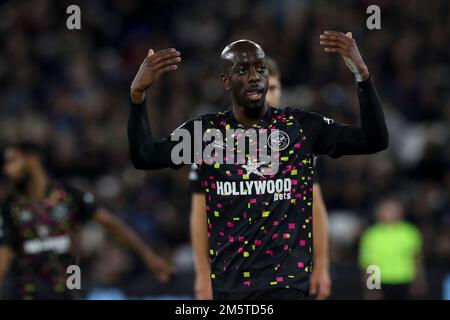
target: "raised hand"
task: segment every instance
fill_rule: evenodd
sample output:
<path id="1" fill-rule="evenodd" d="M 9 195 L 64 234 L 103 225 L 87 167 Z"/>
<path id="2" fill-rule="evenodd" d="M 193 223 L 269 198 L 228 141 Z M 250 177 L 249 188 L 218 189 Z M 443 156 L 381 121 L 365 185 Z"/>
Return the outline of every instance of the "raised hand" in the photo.
<path id="1" fill-rule="evenodd" d="M 350 70 L 355 76 L 357 81 L 364 81 L 369 77 L 369 73 L 368 69 L 361 56 L 355 41 L 352 37 L 351 31 L 345 34 L 341 32 L 335 31 L 324 31 L 324 33 L 320 35 L 320 45 L 324 46 L 324 51 L 330 53 L 339 53 L 343 58 L 347 66 Z"/>
<path id="2" fill-rule="evenodd" d="M 152 49 L 149 50 L 147 55 L 140 67 L 131 85 L 130 92 L 130 96 L 133 103 L 137 104 L 142 102 L 145 98 L 145 91 L 153 85 L 160 77 L 164 73 L 177 69 L 179 61 L 181 61 L 180 52 L 173 48 L 170 48 L 159 51 L 155 53 Z"/>

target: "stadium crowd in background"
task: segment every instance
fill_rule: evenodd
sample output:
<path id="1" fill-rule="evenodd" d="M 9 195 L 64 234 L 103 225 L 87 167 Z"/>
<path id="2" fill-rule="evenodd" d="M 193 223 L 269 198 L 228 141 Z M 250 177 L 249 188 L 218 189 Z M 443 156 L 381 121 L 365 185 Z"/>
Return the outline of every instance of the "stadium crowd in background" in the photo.
<path id="1" fill-rule="evenodd" d="M 180 71 L 164 78 L 152 92 L 152 121 L 154 136 L 161 136 L 187 119 L 205 113 L 229 108 L 220 80 L 217 65 L 220 50 L 233 39 L 248 38 L 258 42 L 280 65 L 284 90 L 281 104 L 317 111 L 344 123 L 354 123 L 358 114 L 353 78 L 337 58 L 324 54 L 318 43 L 319 32 L 328 28 L 352 32 L 365 59 L 382 99 L 390 136 L 389 149 L 373 157 L 358 156 L 335 161 L 320 157 L 320 182 L 330 217 L 331 261 L 335 268 L 332 297 L 338 298 L 358 295 L 361 284 L 357 261 L 359 237 L 375 220 L 374 208 L 383 197 L 396 194 L 404 204 L 405 219 L 416 225 L 423 238 L 423 255 L 428 287 L 423 297 L 441 297 L 442 280 L 450 264 L 450 110 L 448 48 L 450 3 L 443 0 L 399 2 L 389 1 L 354 1 L 330 2 L 278 0 L 258 1 L 129 1 L 79 1 L 82 14 L 82 30 L 68 30 L 65 24 L 67 3 L 50 1 L 6 2 L 0 5 L 0 129 L 0 146 L 24 140 L 33 141 L 47 148 L 50 170 L 56 177 L 95 194 L 99 203 L 127 221 L 144 239 L 158 245 L 162 254 L 172 257 L 180 273 L 188 273 L 191 277 L 175 277 L 182 285 L 156 285 L 137 257 L 122 249 L 101 233 L 95 224 L 84 229 L 83 269 L 87 278 L 87 287 L 122 287 L 131 295 L 149 295 L 166 294 L 193 295 L 193 267 L 189 244 L 189 200 L 187 173 L 164 170 L 146 173 L 136 171 L 130 164 L 126 134 L 128 88 L 131 80 L 148 48 L 160 49 L 175 46 L 184 54 Z M 366 9 L 369 4 L 378 4 L 382 11 L 381 30 L 368 30 L 365 25 Z M 0 198 L 6 195 L 9 187 L 3 179 L 0 184 Z"/>

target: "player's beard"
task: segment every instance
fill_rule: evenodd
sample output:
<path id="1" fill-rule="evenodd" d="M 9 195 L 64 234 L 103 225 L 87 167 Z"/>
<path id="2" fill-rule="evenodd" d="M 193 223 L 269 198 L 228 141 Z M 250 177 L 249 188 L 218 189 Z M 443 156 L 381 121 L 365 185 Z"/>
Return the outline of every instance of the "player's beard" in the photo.
<path id="1" fill-rule="evenodd" d="M 257 101 L 253 101 L 249 100 L 245 94 L 237 93 L 235 95 L 235 100 L 239 106 L 243 108 L 245 113 L 248 118 L 255 119 L 261 116 L 262 111 L 264 110 L 265 104 L 265 98 L 266 90 L 264 90 L 263 95 L 261 99 Z"/>
<path id="2" fill-rule="evenodd" d="M 263 102 L 255 106 L 246 107 L 244 106 L 245 113 L 247 117 L 252 119 L 256 119 L 262 116 L 262 112 L 264 107 L 264 101 L 261 101 Z"/>

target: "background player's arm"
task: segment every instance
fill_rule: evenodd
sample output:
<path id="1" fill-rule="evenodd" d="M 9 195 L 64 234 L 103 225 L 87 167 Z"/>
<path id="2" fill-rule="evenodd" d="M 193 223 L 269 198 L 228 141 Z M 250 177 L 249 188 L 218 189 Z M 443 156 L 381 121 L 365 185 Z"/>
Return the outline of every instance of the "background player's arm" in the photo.
<path id="1" fill-rule="evenodd" d="M 304 112 L 300 121 L 303 121 L 308 136 L 312 139 L 313 149 L 315 154 L 325 153 L 333 157 L 338 157 L 342 155 L 361 154 L 368 154 L 378 152 L 387 148 L 388 144 L 388 133 L 380 100 L 373 84 L 370 78 L 368 69 L 363 60 L 356 45 L 355 40 L 351 38 L 351 33 L 344 34 L 340 32 L 332 31 L 326 31 L 320 37 L 320 43 L 325 47 L 325 52 L 338 53 L 343 57 L 350 70 L 354 73 L 357 80 L 358 99 L 360 107 L 360 126 L 353 126 L 337 124 L 322 116 L 312 112 Z"/>
<path id="2" fill-rule="evenodd" d="M 147 56 L 141 65 L 131 85 L 130 92 L 131 109 L 130 109 L 128 125 L 128 136 L 131 160 L 134 166 L 138 169 L 157 169 L 171 166 L 170 156 L 173 145 L 169 139 L 154 141 L 151 130 L 145 103 L 145 93 L 159 78 L 163 74 L 169 71 L 177 69 L 177 65 L 181 60 L 180 53 L 174 49 L 167 49 L 155 53 L 150 49 Z"/>
<path id="3" fill-rule="evenodd" d="M 195 281 L 195 298 L 199 300 L 209 300 L 213 299 L 211 280 L 210 276 L 211 272 L 208 250 L 209 246 L 209 241 L 207 233 L 207 224 L 205 196 L 203 193 L 192 193 L 191 216 L 191 240 L 193 248 L 196 278 Z"/>
<path id="4" fill-rule="evenodd" d="M 2 295 L 2 290 L 4 279 L 9 269 L 14 257 L 14 252 L 9 246 L 5 245 L 0 245 L 0 299 Z"/>
<path id="5" fill-rule="evenodd" d="M 326 207 L 322 195 L 320 185 L 319 183 L 314 183 L 313 189 L 313 270 L 310 279 L 310 293 L 316 296 L 317 299 L 325 299 L 330 295 L 331 287 L 331 283 L 329 271 L 329 261 L 328 238 L 328 219 Z"/>
<path id="6" fill-rule="evenodd" d="M 93 219 L 104 226 L 110 233 L 123 242 L 140 255 L 148 268 L 157 276 L 160 281 L 164 282 L 168 280 L 173 270 L 171 264 L 164 259 L 160 257 L 144 243 L 134 231 L 105 209 L 99 209 L 94 213 Z"/>
<path id="7" fill-rule="evenodd" d="M 1 203 L 0 210 L 0 298 L 2 298 L 2 290 L 5 277 L 10 267 L 15 255 L 16 249 L 18 247 L 16 231 L 10 218 L 9 209 L 9 204 L 5 202 L 6 203 Z"/>

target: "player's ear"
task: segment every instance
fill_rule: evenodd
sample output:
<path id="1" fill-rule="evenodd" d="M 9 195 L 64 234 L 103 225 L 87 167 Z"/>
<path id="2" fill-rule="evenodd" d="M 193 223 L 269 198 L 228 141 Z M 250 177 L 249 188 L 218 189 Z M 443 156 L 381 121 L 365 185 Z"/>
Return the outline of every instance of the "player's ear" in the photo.
<path id="1" fill-rule="evenodd" d="M 223 85 L 226 90 L 230 90 L 231 87 L 229 77 L 224 74 L 222 72 L 220 76 L 223 83 Z"/>

